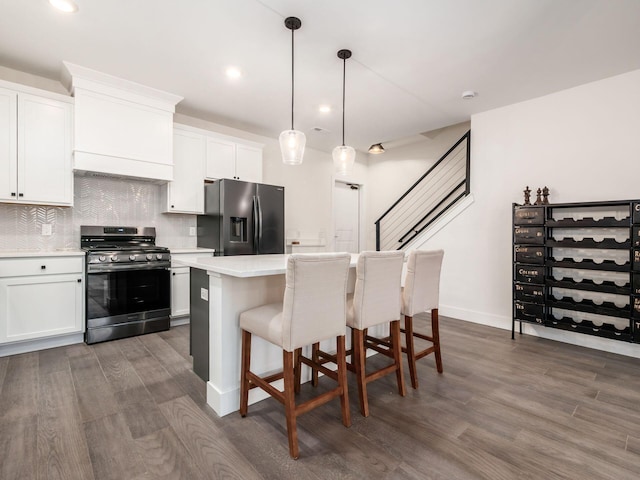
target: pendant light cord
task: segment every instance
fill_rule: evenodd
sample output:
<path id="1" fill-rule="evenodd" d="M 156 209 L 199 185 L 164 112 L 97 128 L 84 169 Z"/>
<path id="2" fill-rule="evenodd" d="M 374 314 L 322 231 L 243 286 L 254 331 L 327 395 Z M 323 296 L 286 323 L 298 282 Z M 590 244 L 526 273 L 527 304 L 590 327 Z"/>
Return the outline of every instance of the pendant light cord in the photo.
<path id="1" fill-rule="evenodd" d="M 342 146 L 345 146 L 345 100 L 346 78 L 346 58 L 344 58 L 343 61 L 343 88 L 342 111 Z"/>
<path id="2" fill-rule="evenodd" d="M 292 59 L 291 57 L 292 69 L 291 75 L 292 81 L 291 80 L 292 87 L 291 111 L 291 130 L 294 130 L 294 34 L 295 30 L 293 29 L 291 30 L 292 36 Z"/>

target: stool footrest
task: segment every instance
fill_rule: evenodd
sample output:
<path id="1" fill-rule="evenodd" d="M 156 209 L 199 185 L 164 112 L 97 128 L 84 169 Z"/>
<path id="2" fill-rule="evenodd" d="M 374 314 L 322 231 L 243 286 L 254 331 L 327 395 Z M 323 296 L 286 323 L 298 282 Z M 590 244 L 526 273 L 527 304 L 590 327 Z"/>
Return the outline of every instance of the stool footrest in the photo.
<path id="1" fill-rule="evenodd" d="M 267 380 L 268 378 L 277 377 L 270 381 L 274 381 L 283 378 L 283 373 L 272 375 L 268 377 L 262 378 L 250 371 L 246 373 L 249 383 L 250 381 L 249 389 L 259 387 L 264 390 L 281 403 L 283 404 L 285 403 L 284 394 L 280 391 L 271 385 Z"/>
<path id="2" fill-rule="evenodd" d="M 301 362 L 308 366 L 316 369 L 328 376 L 334 380 L 338 380 L 337 372 L 329 369 L 323 366 L 323 363 L 329 363 L 329 360 L 321 362 L 315 362 L 308 358 L 300 355 L 299 359 Z"/>
<path id="3" fill-rule="evenodd" d="M 295 415 L 298 416 L 326 403 L 339 396 L 343 393 L 341 387 L 337 387 L 330 391 L 321 394 L 296 406 L 295 409 Z"/>

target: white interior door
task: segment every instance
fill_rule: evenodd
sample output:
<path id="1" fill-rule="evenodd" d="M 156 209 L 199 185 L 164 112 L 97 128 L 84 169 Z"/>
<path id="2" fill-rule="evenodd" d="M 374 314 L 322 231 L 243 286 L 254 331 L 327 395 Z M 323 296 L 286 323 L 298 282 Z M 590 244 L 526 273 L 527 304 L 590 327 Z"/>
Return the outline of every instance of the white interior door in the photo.
<path id="1" fill-rule="evenodd" d="M 342 252 L 359 253 L 360 221 L 360 195 L 358 186 L 336 181 L 334 187 L 334 194 L 333 213 L 335 225 L 334 226 L 334 251 Z"/>

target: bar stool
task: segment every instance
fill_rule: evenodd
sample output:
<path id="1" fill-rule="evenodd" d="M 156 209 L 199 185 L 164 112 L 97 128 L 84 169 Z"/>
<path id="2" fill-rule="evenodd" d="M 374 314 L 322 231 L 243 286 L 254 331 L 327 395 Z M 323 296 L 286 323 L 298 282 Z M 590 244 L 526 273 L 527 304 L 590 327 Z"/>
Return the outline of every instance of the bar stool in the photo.
<path id="1" fill-rule="evenodd" d="M 399 315 L 401 292 L 401 278 L 404 255 L 403 251 L 386 251 L 382 252 L 366 251 L 359 254 L 356 270 L 356 280 L 354 294 L 348 301 L 347 324 L 352 330 L 351 362 L 348 368 L 355 372 L 359 395 L 360 411 L 364 417 L 369 416 L 369 408 L 367 390 L 368 383 L 388 374 L 395 373 L 400 396 L 406 395 L 403 373 Z M 390 323 L 390 341 L 385 348 L 366 342 L 367 330 L 372 327 Z M 370 347 L 392 359 L 392 364 L 366 374 L 366 349 Z"/>
<path id="2" fill-rule="evenodd" d="M 443 373 L 440 344 L 438 310 L 439 302 L 439 290 L 441 267 L 444 254 L 444 250 L 425 251 L 415 250 L 410 252 L 407 263 L 407 270 L 404 287 L 402 291 L 402 307 L 401 312 L 404 317 L 404 328 L 400 330 L 406 334 L 406 348 L 402 348 L 407 354 L 412 388 L 418 388 L 418 381 L 416 369 L 416 360 L 435 352 L 436 365 L 438 373 Z M 413 327 L 413 318 L 416 314 L 431 311 L 431 317 L 432 335 L 428 335 L 416 332 Z M 414 337 L 431 342 L 431 346 L 423 350 L 416 352 L 414 342 Z"/>
<path id="3" fill-rule="evenodd" d="M 287 260 L 286 282 L 283 303 L 264 305 L 241 313 L 239 321 L 242 332 L 242 344 L 240 410 L 241 416 L 246 416 L 248 409 L 248 395 L 251 388 L 260 387 L 285 406 L 285 412 L 290 456 L 296 460 L 299 455 L 296 420 L 298 416 L 339 396 L 341 401 L 342 421 L 347 428 L 351 423 L 348 400 L 345 347 L 346 317 L 346 294 L 350 255 L 346 253 L 334 254 L 291 254 Z M 251 339 L 252 333 L 283 349 L 283 372 L 261 378 L 250 371 L 251 349 Z M 299 390 L 301 362 L 318 369 L 338 382 L 337 387 L 296 406 L 294 395 Z M 302 356 L 302 347 L 334 337 L 337 343 L 337 372 L 332 371 Z M 284 377 L 284 390 L 280 391 L 270 384 Z"/>

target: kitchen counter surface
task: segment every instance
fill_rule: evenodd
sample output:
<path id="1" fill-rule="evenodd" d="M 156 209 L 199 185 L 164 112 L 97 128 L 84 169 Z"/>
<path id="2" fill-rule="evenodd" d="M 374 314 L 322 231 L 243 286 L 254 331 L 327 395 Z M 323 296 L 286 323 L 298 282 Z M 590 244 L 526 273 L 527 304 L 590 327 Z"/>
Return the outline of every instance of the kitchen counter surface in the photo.
<path id="1" fill-rule="evenodd" d="M 284 274 L 286 271 L 286 265 L 289 255 L 281 254 L 273 254 L 271 255 L 257 255 L 225 256 L 191 259 L 177 259 L 176 264 L 200 269 L 208 272 L 242 278 L 259 277 Z M 358 254 L 351 254 L 351 267 L 355 267 L 357 260 Z"/>
<path id="2" fill-rule="evenodd" d="M 198 247 L 188 247 L 174 248 L 168 247 L 171 254 L 189 254 L 210 253 L 214 253 L 215 249 L 206 248 Z"/>
<path id="3" fill-rule="evenodd" d="M 33 257 L 41 257 L 64 256 L 85 256 L 85 251 L 78 249 L 60 249 L 47 251 L 41 250 L 26 250 L 0 250 L 0 258 L 10 258 Z"/>

